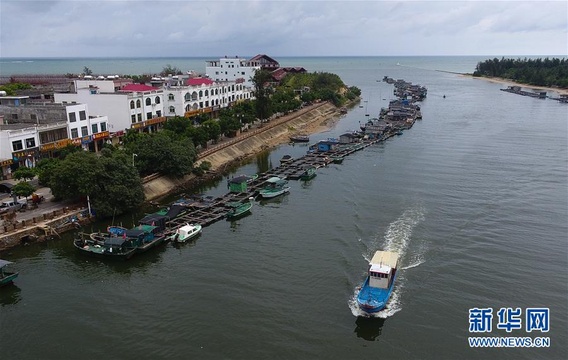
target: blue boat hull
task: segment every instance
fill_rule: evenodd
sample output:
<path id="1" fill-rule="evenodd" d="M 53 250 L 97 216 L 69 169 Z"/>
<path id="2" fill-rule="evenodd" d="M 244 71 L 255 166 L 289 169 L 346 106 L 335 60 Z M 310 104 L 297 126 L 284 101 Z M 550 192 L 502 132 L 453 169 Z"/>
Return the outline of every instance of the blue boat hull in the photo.
<path id="1" fill-rule="evenodd" d="M 388 289 L 373 288 L 369 286 L 369 278 L 368 275 L 357 297 L 357 302 L 361 310 L 365 311 L 367 313 L 375 313 L 380 311 L 384 309 L 391 295 L 394 285 L 396 278 L 396 272 L 392 281 Z"/>

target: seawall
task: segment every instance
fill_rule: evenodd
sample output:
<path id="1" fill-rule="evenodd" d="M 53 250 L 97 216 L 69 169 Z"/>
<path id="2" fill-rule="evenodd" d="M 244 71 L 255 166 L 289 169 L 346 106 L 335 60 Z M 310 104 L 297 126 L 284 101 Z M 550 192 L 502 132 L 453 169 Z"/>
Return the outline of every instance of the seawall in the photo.
<path id="1" fill-rule="evenodd" d="M 198 159 L 197 163 L 204 161 L 211 163 L 210 177 L 219 175 L 228 164 L 245 159 L 265 150 L 286 142 L 291 134 L 308 128 L 314 128 L 322 126 L 340 116 L 339 109 L 330 103 L 324 102 L 281 117 L 266 124 L 262 127 L 243 134 L 236 139 L 232 139 L 225 143 L 214 146 L 204 152 Z M 146 179 L 143 184 L 146 201 L 156 200 L 178 190 L 184 186 L 207 178 L 190 175 L 176 179 L 163 176 Z"/>

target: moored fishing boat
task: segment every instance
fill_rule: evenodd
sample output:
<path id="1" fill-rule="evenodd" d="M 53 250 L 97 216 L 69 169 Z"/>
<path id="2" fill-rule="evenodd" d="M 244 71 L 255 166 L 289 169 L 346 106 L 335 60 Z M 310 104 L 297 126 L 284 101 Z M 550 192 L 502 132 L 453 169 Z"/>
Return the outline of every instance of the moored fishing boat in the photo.
<path id="1" fill-rule="evenodd" d="M 312 179 L 317 175 L 315 166 L 309 166 L 311 167 L 307 167 L 304 172 L 300 175 L 300 180 L 305 181 L 311 180 Z"/>
<path id="2" fill-rule="evenodd" d="M 290 141 L 293 142 L 309 142 L 309 136 L 304 134 L 298 134 L 290 136 Z"/>
<path id="3" fill-rule="evenodd" d="M 227 220 L 235 220 L 248 214 L 249 214 L 253 205 L 253 202 L 249 200 L 249 201 L 242 203 L 244 202 L 231 202 L 226 205 L 231 208 L 227 213 Z"/>
<path id="4" fill-rule="evenodd" d="M 136 252 L 136 248 L 137 246 L 134 239 L 125 237 L 126 236 L 117 237 L 100 235 L 95 237 L 91 233 L 89 237 L 82 233 L 73 241 L 74 245 L 81 253 L 96 257 L 102 257 L 112 259 L 118 259 L 125 260 L 131 258 Z"/>
<path id="5" fill-rule="evenodd" d="M 5 260 L 0 259 L 0 287 L 10 284 L 18 277 L 19 273 L 17 272 L 10 271 L 6 270 L 7 266 L 11 264 L 12 264 L 12 262 Z"/>
<path id="6" fill-rule="evenodd" d="M 289 192 L 290 188 L 288 185 L 288 181 L 275 176 L 266 180 L 266 186 L 264 189 L 260 190 L 259 195 L 263 198 L 267 199 L 275 197 Z"/>
<path id="7" fill-rule="evenodd" d="M 397 252 L 383 251 L 377 251 L 369 263 L 368 274 L 357 296 L 357 302 L 360 309 L 369 314 L 378 312 L 384 309 L 391 295 L 396 277 L 398 258 Z"/>
<path id="8" fill-rule="evenodd" d="M 202 226 L 199 224 L 188 224 L 180 227 L 176 231 L 172 236 L 172 241 L 179 242 L 186 242 L 199 235 L 202 231 Z"/>

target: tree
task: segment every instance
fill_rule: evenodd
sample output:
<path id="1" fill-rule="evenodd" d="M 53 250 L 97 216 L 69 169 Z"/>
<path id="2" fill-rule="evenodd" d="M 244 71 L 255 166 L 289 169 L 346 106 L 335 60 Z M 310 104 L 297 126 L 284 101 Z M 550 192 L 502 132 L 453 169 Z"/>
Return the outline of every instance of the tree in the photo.
<path id="1" fill-rule="evenodd" d="M 273 92 L 269 84 L 272 79 L 271 73 L 266 70 L 257 70 L 252 78 L 252 81 L 254 85 L 254 92 L 256 109 L 256 117 L 262 120 L 269 118 L 272 114 L 270 103 L 270 94 Z"/>
<path id="2" fill-rule="evenodd" d="M 46 185 L 50 183 L 53 175 L 57 170 L 56 170 L 61 160 L 54 158 L 47 158 L 41 160 L 36 163 L 35 169 L 38 175 L 38 179 L 40 184 Z"/>
<path id="3" fill-rule="evenodd" d="M 217 121 L 213 120 L 208 120 L 202 123 L 201 126 L 206 132 L 208 136 L 208 139 L 215 141 L 217 141 L 219 138 L 221 134 L 221 130 L 220 126 Z"/>
<path id="4" fill-rule="evenodd" d="M 144 193 L 140 177 L 131 163 L 129 155 L 123 151 L 112 151 L 104 148 L 100 157 L 90 152 L 78 152 L 68 155 L 57 167 L 57 171 L 51 176 L 50 185 L 52 193 L 57 199 L 83 200 L 88 195 L 98 217 L 103 218 L 135 209 L 144 201 Z"/>
<path id="5" fill-rule="evenodd" d="M 160 76 L 162 76 L 177 75 L 182 74 L 182 71 L 178 68 L 169 64 L 167 64 L 162 70 L 160 73 Z"/>
<path id="6" fill-rule="evenodd" d="M 21 197 L 25 197 L 27 202 L 27 197 L 31 196 L 34 193 L 35 189 L 32 185 L 27 182 L 23 181 L 22 181 L 13 186 L 12 191 L 12 193 L 16 195 Z"/>
<path id="7" fill-rule="evenodd" d="M 32 180 L 37 174 L 35 170 L 31 168 L 25 167 L 20 167 L 14 171 L 14 177 L 17 181 L 22 179 L 27 180 L 27 179 Z"/>
<path id="8" fill-rule="evenodd" d="M 92 71 L 89 67 L 85 66 L 83 70 L 83 74 L 86 75 L 90 75 L 88 76 L 92 75 L 93 72 Z"/>

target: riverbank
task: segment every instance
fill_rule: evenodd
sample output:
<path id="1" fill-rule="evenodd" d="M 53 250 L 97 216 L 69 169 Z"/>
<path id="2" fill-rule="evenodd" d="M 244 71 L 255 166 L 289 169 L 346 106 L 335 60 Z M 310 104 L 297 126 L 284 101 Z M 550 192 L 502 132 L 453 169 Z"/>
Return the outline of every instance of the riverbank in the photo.
<path id="1" fill-rule="evenodd" d="M 312 134 L 327 130 L 335 125 L 340 119 L 340 110 L 331 103 L 324 102 L 311 105 L 298 111 L 285 115 L 240 134 L 237 138 L 227 139 L 204 151 L 198 159 L 198 164 L 205 161 L 211 163 L 211 169 L 203 176 L 188 175 L 182 178 L 158 177 L 148 179 L 143 183 L 145 196 L 147 201 L 156 201 L 184 187 L 190 187 L 202 182 L 222 175 L 227 168 L 259 153 L 285 143 L 289 142 L 290 135 L 298 132 Z"/>

